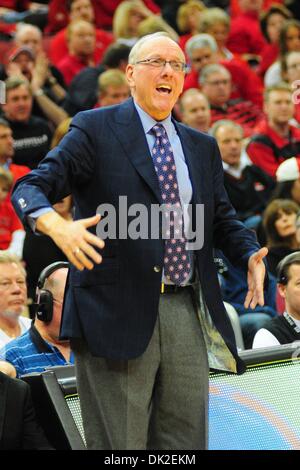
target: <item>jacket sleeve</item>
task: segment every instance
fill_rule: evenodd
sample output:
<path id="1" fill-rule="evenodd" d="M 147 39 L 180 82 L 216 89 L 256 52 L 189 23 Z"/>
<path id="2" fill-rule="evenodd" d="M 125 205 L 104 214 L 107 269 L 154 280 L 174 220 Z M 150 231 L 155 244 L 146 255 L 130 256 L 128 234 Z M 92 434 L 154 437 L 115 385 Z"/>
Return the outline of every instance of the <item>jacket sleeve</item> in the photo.
<path id="1" fill-rule="evenodd" d="M 214 188 L 214 194 L 215 214 L 213 227 L 214 243 L 215 248 L 221 249 L 231 262 L 235 265 L 239 265 L 244 269 L 248 267 L 248 260 L 250 256 L 260 248 L 254 233 L 245 227 L 238 219 L 235 211 L 231 204 L 224 186 L 222 161 L 218 147 L 215 141 L 212 161 L 214 178 L 213 182 Z"/>
<path id="2" fill-rule="evenodd" d="M 24 227 L 30 228 L 27 217 L 38 210 L 48 208 L 71 193 L 75 185 L 87 184 L 93 174 L 95 153 L 95 144 L 96 132 L 93 133 L 94 124 L 88 111 L 85 113 L 80 113 L 73 119 L 70 130 L 57 147 L 50 151 L 36 169 L 17 181 L 14 187 L 11 200 L 19 217 L 23 223 Z"/>

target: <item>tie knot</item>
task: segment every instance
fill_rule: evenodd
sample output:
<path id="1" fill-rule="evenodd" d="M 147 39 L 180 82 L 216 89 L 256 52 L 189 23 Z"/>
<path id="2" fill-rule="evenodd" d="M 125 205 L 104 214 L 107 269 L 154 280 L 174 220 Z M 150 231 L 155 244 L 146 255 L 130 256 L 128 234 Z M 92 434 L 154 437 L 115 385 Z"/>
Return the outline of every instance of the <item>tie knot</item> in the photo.
<path id="1" fill-rule="evenodd" d="M 164 136 L 166 133 L 164 126 L 161 124 L 157 124 L 152 127 L 152 131 L 157 138 L 160 137 Z"/>

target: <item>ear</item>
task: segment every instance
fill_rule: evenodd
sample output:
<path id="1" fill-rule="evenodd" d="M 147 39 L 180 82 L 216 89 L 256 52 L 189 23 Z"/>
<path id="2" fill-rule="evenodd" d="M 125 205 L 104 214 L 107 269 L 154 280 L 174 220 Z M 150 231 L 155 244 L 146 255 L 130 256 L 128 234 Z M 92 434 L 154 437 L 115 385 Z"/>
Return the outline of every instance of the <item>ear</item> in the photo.
<path id="1" fill-rule="evenodd" d="M 126 68 L 125 73 L 128 83 L 131 88 L 134 86 L 134 76 L 133 78 L 134 70 L 134 66 L 131 64 L 127 64 Z"/>
<path id="2" fill-rule="evenodd" d="M 286 295 L 286 285 L 282 284 L 277 284 L 277 288 L 280 296 L 284 299 L 285 299 Z"/>

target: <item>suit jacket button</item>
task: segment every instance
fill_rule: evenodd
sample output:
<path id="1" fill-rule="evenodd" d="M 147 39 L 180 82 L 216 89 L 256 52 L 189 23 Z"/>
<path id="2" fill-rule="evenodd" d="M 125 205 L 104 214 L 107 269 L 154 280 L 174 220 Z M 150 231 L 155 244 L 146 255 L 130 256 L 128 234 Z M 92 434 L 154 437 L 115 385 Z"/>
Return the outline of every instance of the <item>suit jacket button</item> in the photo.
<path id="1" fill-rule="evenodd" d="M 161 272 L 161 267 L 157 265 L 155 265 L 153 269 L 155 270 L 153 271 L 157 273 Z"/>

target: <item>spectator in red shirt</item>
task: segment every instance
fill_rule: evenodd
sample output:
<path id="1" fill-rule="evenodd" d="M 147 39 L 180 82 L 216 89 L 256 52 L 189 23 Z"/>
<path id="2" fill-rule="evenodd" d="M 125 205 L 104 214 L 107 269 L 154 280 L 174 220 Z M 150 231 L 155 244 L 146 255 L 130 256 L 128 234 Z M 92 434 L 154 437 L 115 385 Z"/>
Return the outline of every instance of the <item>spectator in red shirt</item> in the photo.
<path id="1" fill-rule="evenodd" d="M 232 78 L 232 83 L 231 98 L 242 98 L 262 107 L 262 87 L 260 79 L 257 78 L 254 72 L 239 61 L 230 59 L 223 60 L 219 60 L 217 55 L 218 47 L 214 38 L 209 34 L 199 34 L 192 37 L 186 44 L 186 54 L 192 67 L 191 71 L 186 77 L 184 85 L 184 90 L 200 87 L 199 82 L 199 75 L 202 69 L 206 65 L 219 63 L 229 70 Z"/>
<path id="2" fill-rule="evenodd" d="M 0 117 L 0 168 L 2 167 L 10 172 L 13 176 L 13 180 L 14 182 L 21 177 L 26 175 L 30 170 L 28 167 L 12 163 L 13 158 L 14 154 L 14 146 L 13 148 L 14 141 L 11 129 L 8 122 L 4 119 Z"/>
<path id="3" fill-rule="evenodd" d="M 242 13 L 232 20 L 230 34 L 227 42 L 227 46 L 232 53 L 243 54 L 247 61 L 250 57 L 248 56 L 257 56 L 258 61 L 266 42 L 260 29 L 259 14 L 262 9 L 263 0 L 239 0 L 239 5 Z"/>
<path id="4" fill-rule="evenodd" d="M 239 4 L 239 0 L 230 0 L 230 8 L 229 6 L 231 17 L 233 18 L 241 14 L 241 10 Z M 263 4 L 262 9 L 265 11 L 269 9 L 271 5 L 275 3 L 275 0 L 263 0 Z M 276 0 L 276 3 L 278 4 L 282 4 L 286 1 L 284 0 Z"/>
<path id="5" fill-rule="evenodd" d="M 98 86 L 99 92 L 97 105 L 96 103 L 95 108 L 115 105 L 124 101 L 129 98 L 130 94 L 130 90 L 125 74 L 121 70 L 115 69 L 111 69 L 104 72 L 99 76 L 98 82 Z"/>
<path id="6" fill-rule="evenodd" d="M 70 2 L 70 15 L 69 13 L 70 22 L 77 20 L 82 19 L 91 23 L 94 24 L 95 17 L 92 2 L 89 0 L 74 0 Z M 58 64 L 68 52 L 67 35 L 67 28 L 64 28 L 55 35 L 51 41 L 49 53 L 51 60 L 54 64 Z M 104 53 L 107 48 L 114 40 L 113 35 L 109 32 L 96 28 L 96 44 L 94 54 L 94 60 L 96 64 L 101 61 Z"/>
<path id="7" fill-rule="evenodd" d="M 290 19 L 292 16 L 291 12 L 285 7 L 275 2 L 267 11 L 263 13 L 260 20 L 261 30 L 267 42 L 265 46 L 262 51 L 260 64 L 259 65 L 259 73 L 263 77 L 266 71 L 278 58 L 280 52 L 279 43 L 280 36 L 280 32 L 286 20 Z"/>
<path id="8" fill-rule="evenodd" d="M 7 250 L 21 257 L 22 253 L 25 232 L 21 223 L 16 214 L 10 201 L 9 194 L 13 185 L 13 175 L 2 167 L 0 169 L 0 250 Z"/>
<path id="9" fill-rule="evenodd" d="M 95 12 L 95 23 L 97 28 L 103 28 L 106 30 L 112 30 L 112 21 L 115 10 L 123 0 L 92 0 L 92 4 Z M 48 19 L 48 24 L 44 31 L 47 33 L 51 33 L 56 32 L 68 25 L 68 18 L 67 1 L 62 2 L 61 0 L 50 0 L 49 4 Z M 156 14 L 161 10 L 153 0 L 144 0 L 144 5 Z"/>
<path id="10" fill-rule="evenodd" d="M 241 99 L 230 99 L 231 91 L 231 76 L 229 71 L 221 65 L 217 64 L 204 66 L 200 76 L 200 81 L 203 93 L 205 94 L 209 101 L 211 108 L 211 118 L 212 124 L 221 119 L 229 119 L 242 126 L 246 137 L 250 136 L 253 132 L 253 129 L 262 118 L 262 113 L 260 109 L 252 103 Z"/>
<path id="11" fill-rule="evenodd" d="M 294 104 L 292 98 L 292 91 L 287 83 L 281 83 L 272 87 L 266 88 L 264 99 L 264 110 L 267 118 L 259 124 L 255 130 L 255 134 L 251 138 L 247 147 L 247 152 L 253 163 L 261 168 L 275 179 L 277 167 L 285 160 L 292 157 L 300 157 L 300 129 L 290 124 L 292 118 L 294 113 Z"/>
<path id="12" fill-rule="evenodd" d="M 74 77 L 83 69 L 89 66 L 94 66 L 95 36 L 95 27 L 90 23 L 84 20 L 78 20 L 69 24 L 67 31 L 69 53 L 59 62 L 58 67 L 63 75 L 66 84 L 69 86 Z"/>

